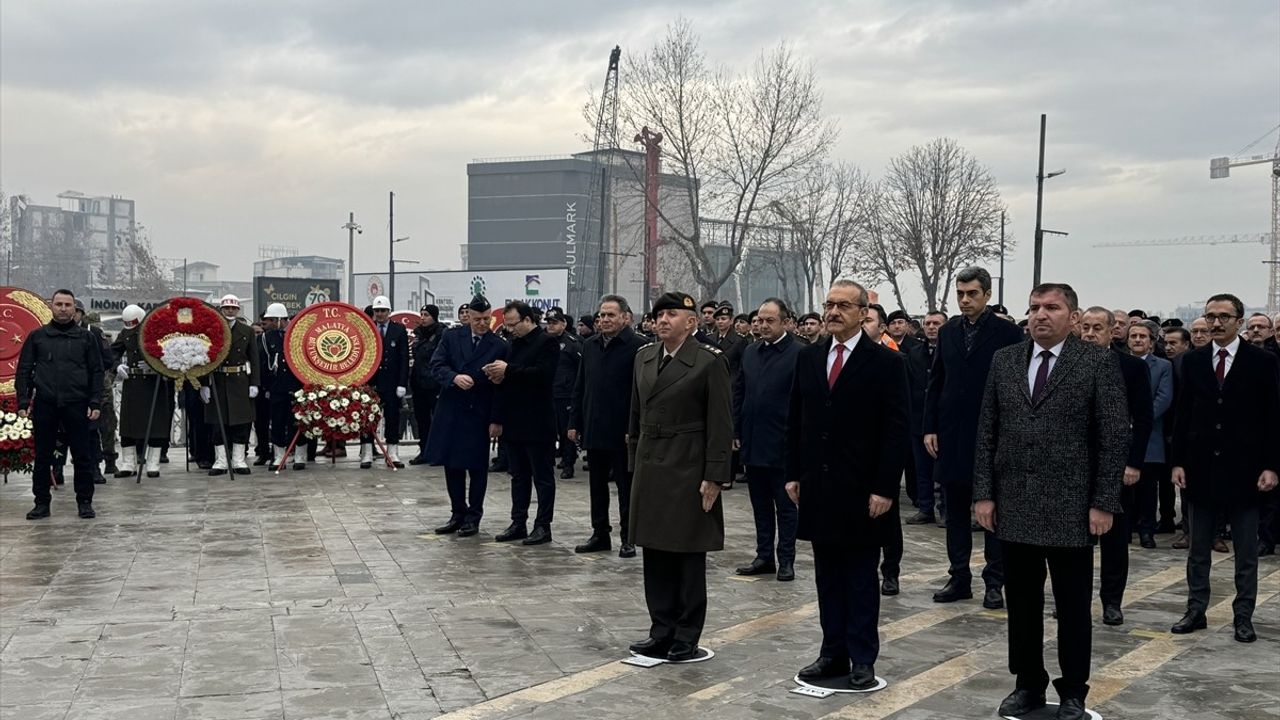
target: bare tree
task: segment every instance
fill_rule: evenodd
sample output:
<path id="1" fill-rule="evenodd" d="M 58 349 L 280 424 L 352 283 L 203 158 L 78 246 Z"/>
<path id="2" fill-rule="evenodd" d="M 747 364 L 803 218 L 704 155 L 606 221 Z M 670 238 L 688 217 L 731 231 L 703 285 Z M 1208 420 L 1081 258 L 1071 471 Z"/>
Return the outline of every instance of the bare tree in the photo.
<path id="1" fill-rule="evenodd" d="M 658 207 L 662 231 L 689 264 L 693 276 L 706 297 L 714 297 L 739 268 L 748 243 L 754 215 L 822 160 L 837 135 L 833 124 L 821 116 L 822 99 L 812 68 L 799 62 L 785 44 L 761 56 L 746 74 L 712 73 L 690 24 L 683 19 L 668 28 L 668 34 L 645 54 L 632 60 L 623 76 L 619 114 L 621 123 L 635 131 L 644 126 L 663 135 L 665 171 L 685 180 L 678 207 Z M 701 221 L 707 215 L 729 222 L 729 231 L 723 235 L 727 253 L 709 252 Z M 633 169 L 639 179 L 642 168 Z"/>
<path id="2" fill-rule="evenodd" d="M 905 307 L 900 284 L 908 275 L 918 278 L 927 309 L 946 309 L 950 285 L 956 272 L 965 266 L 995 259 L 999 254 L 999 222 L 1002 204 L 996 183 L 989 171 L 953 139 L 941 138 L 913 148 L 891 161 L 877 193 L 875 206 L 868 218 L 870 240 L 863 256 L 870 270 L 892 286 L 900 306 Z"/>

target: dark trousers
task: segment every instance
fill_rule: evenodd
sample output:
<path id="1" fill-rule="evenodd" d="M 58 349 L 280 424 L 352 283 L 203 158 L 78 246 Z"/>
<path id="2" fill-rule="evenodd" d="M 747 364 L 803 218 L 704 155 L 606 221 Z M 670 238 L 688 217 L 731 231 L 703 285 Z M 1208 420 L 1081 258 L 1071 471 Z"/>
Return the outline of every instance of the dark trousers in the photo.
<path id="1" fill-rule="evenodd" d="M 144 447 L 148 447 L 163 448 L 167 447 L 167 439 L 163 438 L 154 437 L 144 442 L 142 438 L 121 437 L 120 442 L 121 449 L 127 452 L 132 451 L 136 454 L 140 455 Z"/>
<path id="2" fill-rule="evenodd" d="M 914 460 L 915 476 L 908 475 L 908 483 L 913 476 L 916 484 L 914 501 L 920 512 L 928 515 L 935 514 L 935 504 L 934 459 L 924 447 L 922 436 L 915 436 L 912 440 L 912 455 Z"/>
<path id="3" fill-rule="evenodd" d="M 704 626 L 707 606 L 706 577 L 706 553 L 681 553 L 645 548 L 642 554 L 645 599 L 651 619 L 650 638 L 661 641 L 669 640 L 697 646 Z"/>
<path id="4" fill-rule="evenodd" d="M 554 399 L 557 428 L 557 455 L 559 459 L 559 464 L 567 468 L 572 468 L 578 457 L 578 449 L 576 443 L 570 441 L 567 435 L 571 416 L 571 399 L 565 398 Z"/>
<path id="5" fill-rule="evenodd" d="M 1122 606 L 1129 570 L 1129 546 L 1136 518 L 1135 507 L 1137 485 L 1121 487 L 1121 500 L 1122 512 L 1113 516 L 1113 523 L 1111 529 L 1099 538 L 1100 571 L 1099 598 L 1104 606 Z"/>
<path id="6" fill-rule="evenodd" d="M 1135 496 L 1135 514 L 1131 522 L 1131 531 L 1135 531 L 1142 535 L 1154 535 L 1158 521 L 1158 496 L 1164 484 L 1170 484 L 1171 468 L 1165 463 L 1143 463 L 1139 482 L 1134 486 Z"/>
<path id="7" fill-rule="evenodd" d="M 95 464 L 91 455 L 91 434 L 89 426 L 87 402 L 61 406 L 36 400 L 29 408 L 36 453 L 33 462 L 32 489 L 36 504 L 48 505 L 51 501 L 51 477 L 56 439 L 60 429 L 65 433 L 65 440 L 74 464 L 74 486 L 77 502 L 91 502 L 94 495 L 94 475 Z"/>
<path id="8" fill-rule="evenodd" d="M 414 388 L 413 403 L 413 412 L 416 423 L 416 435 L 418 439 L 418 455 L 424 457 L 437 398 L 435 394 L 424 388 Z"/>
<path id="9" fill-rule="evenodd" d="M 1234 576 L 1236 596 L 1233 602 L 1233 612 L 1236 617 L 1252 618 L 1256 603 L 1258 558 L 1258 532 L 1259 512 L 1256 506 L 1242 507 L 1232 506 L 1224 509 L 1230 522 L 1235 564 Z M 1188 612 L 1206 612 L 1210 598 L 1210 577 L 1212 546 L 1218 530 L 1217 516 L 1224 508 L 1211 504 L 1192 501 L 1189 505 L 1189 526 L 1188 533 L 1190 544 L 1187 562 Z"/>
<path id="10" fill-rule="evenodd" d="M 1276 544 L 1277 538 L 1280 534 L 1280 489 L 1274 489 L 1261 495 L 1261 505 L 1259 511 L 1259 520 L 1258 537 L 1260 545 L 1265 544 L 1273 548 Z"/>
<path id="11" fill-rule="evenodd" d="M 280 393 L 283 397 L 278 399 L 273 397 L 269 402 L 269 420 L 270 428 L 267 457 L 273 457 L 269 446 L 274 445 L 287 448 L 292 441 L 297 428 L 292 409 L 292 399 L 288 394 Z M 304 444 L 306 439 L 301 437 L 298 445 Z"/>
<path id="12" fill-rule="evenodd" d="M 874 664 L 879 652 L 878 623 L 880 598 L 876 569 L 880 549 L 873 547 L 850 547 L 813 542 L 814 567 L 821 627 L 823 636 L 820 656 L 840 660 L 848 657 L 854 664 Z"/>
<path id="13" fill-rule="evenodd" d="M 882 548 L 883 555 L 880 566 L 881 575 L 885 578 L 892 578 L 896 579 L 900 576 L 901 562 L 904 552 L 904 544 L 901 519 L 900 518 L 900 502 L 896 497 L 883 522 L 887 523 L 886 534 Z"/>
<path id="14" fill-rule="evenodd" d="M 613 448 L 605 449 L 587 449 L 587 458 L 589 473 L 590 510 L 593 533 L 608 536 L 611 532 L 609 507 L 610 503 L 610 482 L 617 486 L 620 521 L 620 537 L 623 544 L 628 542 L 629 506 L 632 474 L 627 468 L 627 451 L 625 445 L 621 444 Z"/>
<path id="15" fill-rule="evenodd" d="M 184 416 L 186 420 L 186 450 L 189 458 L 197 462 L 212 462 L 214 455 L 213 444 L 209 424 L 201 421 L 204 411 L 204 406 L 197 391 L 186 386 L 181 392 L 185 412 Z"/>
<path id="16" fill-rule="evenodd" d="M 224 445 L 229 442 L 233 444 L 247 444 L 249 439 L 250 431 L 250 423 L 224 426 L 215 422 L 208 424 L 210 435 L 215 445 Z"/>
<path id="17" fill-rule="evenodd" d="M 785 471 L 781 468 L 769 468 L 758 466 L 747 466 L 746 473 L 750 500 L 753 512 L 756 540 L 756 558 L 770 563 L 775 560 L 774 542 L 777 537 L 776 559 L 778 563 L 785 565 L 794 564 L 798 513 L 797 508 L 785 491 Z"/>
<path id="18" fill-rule="evenodd" d="M 265 397 L 266 392 L 261 392 L 254 401 L 255 416 L 253 427 L 256 439 L 255 456 L 272 458 L 271 444 L 281 444 L 275 441 L 273 429 L 275 412 L 273 410 L 273 401 Z M 289 398 L 290 405 L 293 398 Z"/>
<path id="19" fill-rule="evenodd" d="M 918 497 L 919 491 L 917 475 L 916 459 L 913 453 L 907 455 L 904 471 L 904 477 L 903 484 L 905 488 L 907 496 L 913 507 L 919 508 L 919 502 Z"/>
<path id="20" fill-rule="evenodd" d="M 969 564 L 973 546 L 973 534 L 971 527 L 972 484 L 956 483 L 945 486 L 946 518 L 946 542 L 950 566 L 949 575 L 956 580 L 967 584 L 973 579 Z M 983 530 L 985 566 L 982 575 L 986 587 L 1003 587 L 1005 580 L 1001 543 L 992 533 Z"/>
<path id="21" fill-rule="evenodd" d="M 466 469 L 445 467 L 446 484 L 451 504 L 451 520 L 478 525 L 483 515 L 483 505 L 487 488 L 487 468 Z M 468 473 L 470 477 L 470 487 L 466 486 Z"/>
<path id="22" fill-rule="evenodd" d="M 1089 690 L 1087 682 L 1090 674 L 1092 629 L 1091 608 L 1093 557 L 1093 547 L 1052 547 L 1006 542 L 1003 548 L 1007 580 L 1005 586 L 1008 620 L 1009 650 L 1009 669 L 1017 678 L 1017 688 L 1042 693 L 1050 683 L 1043 658 L 1044 610 L 1046 569 L 1050 578 L 1057 617 L 1058 658 L 1063 677 L 1053 682 L 1061 699 L 1077 698 L 1083 701 Z"/>
<path id="23" fill-rule="evenodd" d="M 532 492 L 536 489 L 538 505 L 534 526 L 549 529 L 553 520 L 556 490 L 554 470 L 554 446 L 549 442 L 508 442 L 508 454 L 511 483 L 512 506 L 511 517 L 513 523 L 524 525 L 527 521 Z"/>

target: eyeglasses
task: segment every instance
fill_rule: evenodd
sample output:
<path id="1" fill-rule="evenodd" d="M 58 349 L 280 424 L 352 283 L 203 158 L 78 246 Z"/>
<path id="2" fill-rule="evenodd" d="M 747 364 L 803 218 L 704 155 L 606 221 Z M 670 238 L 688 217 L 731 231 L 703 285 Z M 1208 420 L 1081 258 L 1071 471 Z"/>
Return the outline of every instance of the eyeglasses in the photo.
<path id="1" fill-rule="evenodd" d="M 1206 321 L 1211 324 L 1217 323 L 1219 322 L 1225 324 L 1226 322 L 1239 318 L 1235 314 L 1219 313 L 1217 314 L 1206 314 L 1203 316 Z"/>
<path id="2" fill-rule="evenodd" d="M 843 312 L 847 312 L 857 307 L 864 308 L 868 306 L 865 304 L 847 302 L 849 301 L 833 302 L 827 301 L 822 304 L 823 310 L 830 311 L 834 309 L 838 309 Z"/>

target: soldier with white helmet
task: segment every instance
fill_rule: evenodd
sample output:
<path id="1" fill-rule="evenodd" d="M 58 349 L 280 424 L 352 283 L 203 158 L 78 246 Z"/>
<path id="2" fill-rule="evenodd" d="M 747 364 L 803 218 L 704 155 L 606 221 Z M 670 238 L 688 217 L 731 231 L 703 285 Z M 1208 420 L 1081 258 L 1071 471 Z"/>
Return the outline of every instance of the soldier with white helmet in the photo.
<path id="1" fill-rule="evenodd" d="M 253 400 L 258 396 L 260 375 L 259 356 L 254 347 L 255 333 L 248 324 L 238 321 L 240 302 L 236 295 L 228 294 L 221 298 L 218 308 L 230 327 L 229 351 L 223 363 L 201 379 L 200 397 L 205 404 L 204 420 L 211 427 L 215 448 L 215 460 L 209 472 L 212 477 L 226 474 L 229 468 L 236 474 L 250 474 L 250 469 L 246 461 L 246 449 L 249 437 L 249 428 L 254 416 Z M 217 406 L 209 407 L 215 391 Z M 226 452 L 230 441 L 230 458 Z"/>
<path id="2" fill-rule="evenodd" d="M 271 303 L 264 314 L 264 320 L 270 321 L 270 328 L 263 332 L 261 339 L 264 350 L 262 361 L 263 388 L 269 404 L 270 420 L 270 441 L 274 448 L 273 468 L 287 461 L 286 454 L 297 429 L 292 409 L 294 393 L 304 385 L 288 365 L 285 349 L 285 326 L 289 316 L 287 308 L 281 303 Z M 293 470 L 305 470 L 306 450 L 306 438 L 300 438 L 294 451 Z"/>
<path id="3" fill-rule="evenodd" d="M 398 456 L 398 446 L 400 438 L 400 418 L 401 400 L 407 393 L 409 365 L 409 345 L 408 332 L 402 324 L 390 321 L 391 304 L 387 296 L 377 296 L 372 303 L 373 320 L 382 340 L 382 355 L 379 367 L 370 383 L 379 394 L 384 413 L 384 437 L 387 448 L 387 460 L 397 467 L 405 467 Z M 372 436 L 362 436 L 360 465 L 364 470 L 372 467 Z"/>
<path id="4" fill-rule="evenodd" d="M 174 383 L 158 373 L 146 362 L 141 349 L 141 323 L 145 313 L 138 305 L 132 304 L 123 309 L 122 318 L 124 326 L 112 344 L 115 374 L 122 387 L 119 417 L 120 450 L 115 477 L 120 478 L 135 474 L 139 446 L 145 444 L 145 470 L 148 477 L 158 477 L 161 452 L 171 430 L 174 413 Z M 156 405 L 152 411 L 153 398 Z"/>

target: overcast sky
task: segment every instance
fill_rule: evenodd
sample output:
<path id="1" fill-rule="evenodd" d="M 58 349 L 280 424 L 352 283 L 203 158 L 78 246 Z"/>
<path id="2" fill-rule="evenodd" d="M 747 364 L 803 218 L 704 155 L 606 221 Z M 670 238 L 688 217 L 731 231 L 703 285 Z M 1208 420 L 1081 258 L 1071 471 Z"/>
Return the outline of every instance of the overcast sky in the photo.
<path id="1" fill-rule="evenodd" d="M 1039 113 L 1049 113 L 1047 167 L 1069 170 L 1046 184 L 1044 226 L 1071 232 L 1046 242 L 1044 278 L 1074 283 L 1086 303 L 1167 310 L 1222 290 L 1236 291 L 1252 306 L 1265 302 L 1264 245 L 1136 249 L 1094 249 L 1098 242 L 1269 231 L 1270 189 L 1268 166 L 1240 168 L 1228 180 L 1208 180 L 1208 158 L 1233 154 L 1280 123 L 1280 14 L 1276 0 L 1169 0 L 788 2 L 753 0 L 665 3 L 539 2 L 351 2 L 231 0 L 6 0 L 0 4 L 0 187 L 50 205 L 66 189 L 132 197 L 160 255 L 222 264 L 222 277 L 247 280 L 260 243 L 296 245 L 303 252 L 345 257 L 347 211 L 365 226 L 356 271 L 386 269 L 387 191 L 397 193 L 396 234 L 412 236 L 396 253 L 435 268 L 460 268 L 459 245 L 466 243 L 466 162 L 477 157 L 559 154 L 581 150 L 581 105 L 598 90 L 612 46 L 640 54 L 680 15 L 692 21 L 713 64 L 744 67 L 762 50 L 786 39 L 815 64 L 830 114 L 842 130 L 835 154 L 877 177 L 893 155 L 938 136 L 952 136 L 991 168 L 1013 213 L 1011 231 L 1020 244 L 1008 265 L 1007 304 L 1021 307 L 1030 284 Z M 1275 134 L 1254 151 L 1275 149 Z"/>

